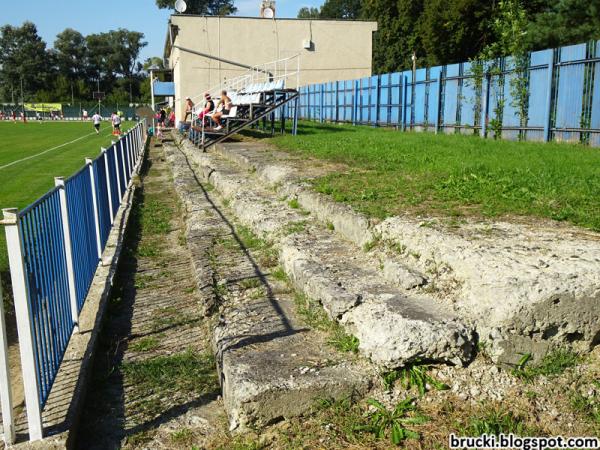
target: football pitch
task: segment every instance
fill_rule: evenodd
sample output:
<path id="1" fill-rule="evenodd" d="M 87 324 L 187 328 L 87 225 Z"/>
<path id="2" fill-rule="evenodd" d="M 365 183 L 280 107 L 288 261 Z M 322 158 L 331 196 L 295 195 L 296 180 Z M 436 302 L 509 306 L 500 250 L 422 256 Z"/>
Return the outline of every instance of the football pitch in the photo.
<path id="1" fill-rule="evenodd" d="M 99 155 L 100 147 L 108 147 L 115 138 L 112 134 L 112 128 L 109 122 L 102 122 L 100 135 L 96 135 L 91 122 L 41 122 L 32 121 L 27 123 L 7 121 L 0 123 L 0 208 L 23 208 L 34 201 L 54 186 L 54 177 L 63 176 L 67 178 L 83 166 L 85 157 L 95 158 Z M 4 228 L 0 229 L 0 274 L 8 269 Z M 124 122 L 120 128 L 125 131 L 133 126 L 135 122 Z"/>

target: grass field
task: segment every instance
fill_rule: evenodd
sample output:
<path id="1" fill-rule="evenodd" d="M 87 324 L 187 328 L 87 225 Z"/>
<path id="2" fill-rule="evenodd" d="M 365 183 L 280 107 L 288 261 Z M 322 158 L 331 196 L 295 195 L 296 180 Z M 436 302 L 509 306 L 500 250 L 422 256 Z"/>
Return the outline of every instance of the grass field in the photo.
<path id="1" fill-rule="evenodd" d="M 113 137 L 111 133 L 112 129 L 108 123 L 103 123 L 100 135 L 96 135 L 91 123 L 73 122 L 48 122 L 40 123 L 34 122 L 24 123 L 0 122 L 0 208 L 18 207 L 22 209 L 54 186 L 54 177 L 59 176 L 68 177 L 84 165 L 84 157 L 94 158 L 98 156 L 101 146 L 109 146 Z M 0 273 L 8 270 L 4 229 L 0 233 Z M 77 141 L 40 155 L 37 154 L 77 139 Z M 121 129 L 126 130 L 133 126 L 133 122 L 126 122 Z M 33 158 L 16 163 L 16 161 L 29 157 Z"/>
<path id="2" fill-rule="evenodd" d="M 471 136 L 400 132 L 394 130 L 361 126 L 319 124 L 301 121 L 298 136 L 285 135 L 273 138 L 272 142 L 281 148 L 306 155 L 348 165 L 350 169 L 342 174 L 333 174 L 315 181 L 316 189 L 371 216 L 381 218 L 406 212 L 428 215 L 461 216 L 488 216 L 518 215 L 539 217 L 565 221 L 600 232 L 600 149 L 568 144 L 498 141 Z"/>

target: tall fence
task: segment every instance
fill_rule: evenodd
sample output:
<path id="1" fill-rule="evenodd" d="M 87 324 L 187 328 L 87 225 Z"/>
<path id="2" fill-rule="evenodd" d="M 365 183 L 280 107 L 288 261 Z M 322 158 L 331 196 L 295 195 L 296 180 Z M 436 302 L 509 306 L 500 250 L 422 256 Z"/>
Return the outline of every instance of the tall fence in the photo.
<path id="1" fill-rule="evenodd" d="M 113 223 L 133 177 L 140 167 L 146 139 L 145 122 L 140 122 L 94 160 L 87 159 L 84 167 L 68 179 L 55 178 L 55 187 L 24 210 L 4 209 L 4 217 L 19 341 L 30 440 L 42 439 L 43 434 L 42 413 L 65 354 L 72 332 L 78 332 L 79 316 L 106 246 Z M 11 414 L 3 414 L 5 440 L 10 442 L 15 437 Z M 1 385 L 3 409 L 6 409 L 5 398 L 10 399 L 10 382 Z M 4 349 L 4 360 L 6 355 L 6 345 L 0 345 L 0 352 Z"/>
<path id="2" fill-rule="evenodd" d="M 515 71 L 515 59 L 508 57 L 495 61 L 496 71 L 478 70 L 469 62 L 380 75 L 358 79 L 310 85 L 301 88 L 300 115 L 301 119 L 387 126 L 395 126 L 403 130 L 427 130 L 436 132 L 478 134 L 484 137 L 495 136 L 513 140 L 578 142 L 596 146 L 600 145 L 600 41 L 533 52 L 528 56 L 526 66 Z M 515 77 L 519 77 L 526 94 L 517 94 L 513 88 Z"/>

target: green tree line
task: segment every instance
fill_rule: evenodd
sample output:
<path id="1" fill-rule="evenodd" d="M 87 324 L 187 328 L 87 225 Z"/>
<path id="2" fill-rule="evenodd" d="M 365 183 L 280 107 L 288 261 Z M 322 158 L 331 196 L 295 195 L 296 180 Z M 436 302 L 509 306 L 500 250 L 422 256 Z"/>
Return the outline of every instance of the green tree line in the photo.
<path id="1" fill-rule="evenodd" d="M 382 73 L 408 69 L 412 64 L 411 58 L 413 51 L 417 54 L 420 66 L 430 66 L 467 61 L 476 57 L 504 38 L 499 32 L 498 20 L 503 20 L 503 2 L 499 0 L 326 0 L 320 8 L 302 7 L 298 14 L 298 18 L 377 20 L 379 31 L 375 34 L 373 59 L 375 72 Z M 537 50 L 584 42 L 593 39 L 600 39 L 600 0 L 510 0 L 513 10 L 522 11 L 525 22 L 522 32 L 523 47 L 528 51 Z"/>
<path id="2" fill-rule="evenodd" d="M 7 103 L 21 103 L 21 91 L 24 101 L 51 102 L 91 101 L 93 92 L 99 90 L 107 95 L 106 102 L 124 104 L 132 102 L 147 101 L 149 97 L 149 88 L 144 67 L 138 60 L 141 49 L 146 45 L 143 33 L 121 29 L 85 36 L 73 29 L 68 28 L 58 34 L 51 49 L 39 35 L 36 25 L 30 22 L 26 22 L 19 26 L 7 25 L 0 27 L 0 101 Z"/>

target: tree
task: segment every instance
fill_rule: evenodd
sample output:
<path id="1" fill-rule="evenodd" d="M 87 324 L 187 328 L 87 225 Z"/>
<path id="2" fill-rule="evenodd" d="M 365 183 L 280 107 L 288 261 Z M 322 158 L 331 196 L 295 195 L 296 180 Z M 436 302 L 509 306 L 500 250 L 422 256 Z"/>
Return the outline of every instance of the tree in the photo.
<path id="1" fill-rule="evenodd" d="M 313 7 L 302 7 L 299 11 L 297 17 L 297 18 L 302 19 L 316 19 L 320 18 L 320 12 L 319 8 Z"/>
<path id="2" fill-rule="evenodd" d="M 85 71 L 85 62 L 87 54 L 86 41 L 84 36 L 79 32 L 71 28 L 67 28 L 62 32 L 58 34 L 54 43 L 54 52 L 56 59 L 57 67 L 60 73 L 69 79 L 73 80 L 83 76 Z"/>
<path id="3" fill-rule="evenodd" d="M 424 0 L 364 0 L 362 18 L 378 20 L 378 31 L 375 35 L 373 60 L 375 73 L 383 73 L 409 69 L 412 65 L 411 57 L 414 50 L 419 57 L 425 54 L 419 33 L 419 25 L 424 6 Z"/>
<path id="4" fill-rule="evenodd" d="M 221 15 L 221 16 L 233 14 L 237 11 L 233 0 L 186 0 L 187 8 L 184 14 L 211 15 Z M 162 9 L 169 8 L 173 10 L 176 0 L 156 0 L 157 6 Z"/>
<path id="5" fill-rule="evenodd" d="M 430 66 L 466 61 L 476 55 L 488 44 L 494 39 L 489 18 L 494 16 L 494 2 L 475 0 L 429 0 L 424 3 L 423 13 L 419 23 L 418 30 L 422 43 L 424 53 L 420 61 Z"/>
<path id="6" fill-rule="evenodd" d="M 0 28 L 0 83 L 4 98 L 13 101 L 13 92 L 19 92 L 22 79 L 27 99 L 29 98 L 38 90 L 44 88 L 52 71 L 54 58 L 46 49 L 46 44 L 38 35 L 36 26 L 30 22 L 25 22 L 20 28 L 7 25 Z"/>
<path id="7" fill-rule="evenodd" d="M 584 42 L 593 39 L 600 39 L 600 0 L 560 0 L 556 1 L 548 1 L 547 4 L 542 4 L 541 10 L 537 12 L 528 25 L 527 42 L 529 47 L 536 50 Z"/>
<path id="8" fill-rule="evenodd" d="M 360 17 L 362 9 L 362 0 L 326 0 L 322 6 L 320 12 L 320 19 L 356 19 Z"/>

